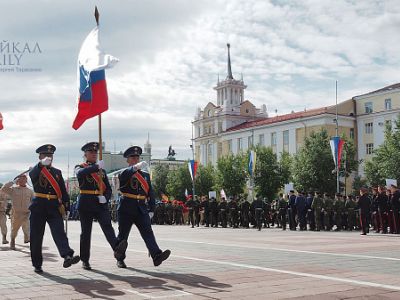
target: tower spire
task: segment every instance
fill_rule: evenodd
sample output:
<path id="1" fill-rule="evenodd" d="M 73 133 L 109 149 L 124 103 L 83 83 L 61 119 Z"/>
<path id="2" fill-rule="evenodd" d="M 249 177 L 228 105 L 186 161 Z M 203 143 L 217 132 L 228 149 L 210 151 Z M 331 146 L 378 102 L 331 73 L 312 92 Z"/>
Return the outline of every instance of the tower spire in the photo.
<path id="1" fill-rule="evenodd" d="M 228 72 L 227 79 L 233 79 L 232 71 L 231 67 L 230 52 L 230 45 L 228 42 L 227 46 L 228 50 Z"/>

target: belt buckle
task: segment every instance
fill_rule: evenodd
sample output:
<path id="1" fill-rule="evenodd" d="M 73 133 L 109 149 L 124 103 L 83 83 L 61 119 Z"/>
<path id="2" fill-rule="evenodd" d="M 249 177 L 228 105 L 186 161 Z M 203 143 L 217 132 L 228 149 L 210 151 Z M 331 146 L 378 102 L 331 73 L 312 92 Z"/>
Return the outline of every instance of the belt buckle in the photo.
<path id="1" fill-rule="evenodd" d="M 47 194 L 47 199 L 50 200 L 51 199 L 49 194 Z"/>

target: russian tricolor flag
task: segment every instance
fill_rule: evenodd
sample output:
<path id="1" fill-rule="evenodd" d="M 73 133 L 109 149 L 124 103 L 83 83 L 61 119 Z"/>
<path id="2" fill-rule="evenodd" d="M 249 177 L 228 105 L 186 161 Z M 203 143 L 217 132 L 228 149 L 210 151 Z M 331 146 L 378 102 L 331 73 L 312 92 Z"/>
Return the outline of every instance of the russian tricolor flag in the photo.
<path id="1" fill-rule="evenodd" d="M 334 136 L 330 141 L 331 150 L 333 157 L 334 162 L 336 167 L 339 168 L 340 168 L 341 159 L 343 147 L 345 142 L 344 140 L 337 136 Z"/>
<path id="2" fill-rule="evenodd" d="M 105 69 L 113 67 L 118 61 L 118 59 L 103 52 L 100 46 L 99 35 L 99 28 L 97 25 L 89 34 L 86 38 L 81 47 L 78 58 L 78 83 L 79 89 L 78 112 L 72 126 L 76 130 L 88 119 L 98 115 L 108 110 L 108 97 L 105 76 Z"/>
<path id="3" fill-rule="evenodd" d="M 196 175 L 198 164 L 198 162 L 193 160 L 191 160 L 188 162 L 188 166 L 189 170 L 192 180 L 193 182 L 194 180 Z"/>

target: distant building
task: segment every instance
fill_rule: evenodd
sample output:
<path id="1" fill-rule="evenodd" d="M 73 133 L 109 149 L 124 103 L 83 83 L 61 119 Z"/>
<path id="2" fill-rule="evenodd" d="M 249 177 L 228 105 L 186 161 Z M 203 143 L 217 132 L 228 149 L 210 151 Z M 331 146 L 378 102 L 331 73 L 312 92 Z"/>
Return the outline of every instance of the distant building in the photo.
<path id="1" fill-rule="evenodd" d="M 336 105 L 269 117 L 265 104 L 259 110 L 248 100 L 244 100 L 244 91 L 247 87 L 244 82 L 233 78 L 230 57 L 230 49 L 228 44 L 228 59 L 227 78 L 222 81 L 218 80 L 216 87 L 216 104 L 209 102 L 203 109 L 198 108 L 193 122 L 194 130 L 194 139 L 195 159 L 204 165 L 209 164 L 216 165 L 218 159 L 231 153 L 237 154 L 248 149 L 254 145 L 261 145 L 270 147 L 279 156 L 284 151 L 294 155 L 310 134 L 324 128 L 330 136 L 335 136 L 337 125 L 339 137 L 343 134 L 347 137 L 353 139 L 357 148 L 358 158 L 362 162 L 357 173 L 362 176 L 364 175 L 364 162 L 370 158 L 374 149 L 383 143 L 385 126 L 393 124 L 400 112 L 400 83 L 394 84 L 372 92 L 354 97 L 337 105 L 338 117 L 336 121 Z"/>

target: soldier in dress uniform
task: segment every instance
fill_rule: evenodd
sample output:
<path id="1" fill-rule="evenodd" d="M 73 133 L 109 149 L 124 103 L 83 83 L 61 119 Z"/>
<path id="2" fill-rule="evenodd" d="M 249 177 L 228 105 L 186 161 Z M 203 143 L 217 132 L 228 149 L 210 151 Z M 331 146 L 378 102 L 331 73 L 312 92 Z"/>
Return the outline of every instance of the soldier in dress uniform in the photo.
<path id="1" fill-rule="evenodd" d="M 1 191 L 10 196 L 12 203 L 11 234 L 10 249 L 15 250 L 15 240 L 20 227 L 22 228 L 24 235 L 24 243 L 29 243 L 29 206 L 33 197 L 33 191 L 26 186 L 27 182 L 27 176 L 24 174 L 18 176 L 12 181 L 5 184 L 1 189 Z"/>
<path id="2" fill-rule="evenodd" d="M 221 225 L 223 228 L 227 228 L 227 215 L 228 205 L 225 198 L 223 197 L 222 197 L 220 202 L 218 205 L 218 209 L 220 213 L 220 217 Z"/>
<path id="3" fill-rule="evenodd" d="M 249 228 L 249 221 L 250 217 L 249 216 L 250 212 L 250 208 L 251 206 L 248 200 L 246 199 L 244 199 L 240 206 L 241 217 L 242 221 L 242 226 L 245 228 Z"/>
<path id="4" fill-rule="evenodd" d="M 197 227 L 199 227 L 200 221 L 200 209 L 201 205 L 200 201 L 199 201 L 197 196 L 195 196 L 194 205 L 194 209 L 195 223 Z"/>
<path id="5" fill-rule="evenodd" d="M 120 241 L 127 240 L 132 226 L 134 223 L 139 231 L 153 260 L 154 266 L 158 266 L 169 257 L 171 250 L 162 251 L 157 244 L 151 225 L 151 219 L 153 215 L 155 203 L 154 194 L 151 184 L 149 174 L 140 170 L 146 166 L 145 162 L 139 162 L 142 150 L 139 146 L 134 146 L 129 148 L 124 152 L 124 156 L 127 160 L 129 167 L 122 171 L 119 176 L 121 196 L 120 204 L 118 210 L 118 217 L 119 231 L 118 238 Z M 125 255 L 118 260 L 117 266 L 121 268 L 126 268 L 126 264 L 124 263 Z"/>
<path id="6" fill-rule="evenodd" d="M 43 260 L 42 253 L 42 245 L 46 222 L 48 223 L 54 240 L 60 254 L 64 259 L 63 267 L 66 268 L 79 262 L 80 256 L 74 255 L 74 251 L 70 248 L 63 224 L 63 217 L 61 213 L 63 209 L 69 210 L 69 197 L 67 193 L 64 180 L 62 176 L 62 172 L 52 166 L 53 155 L 57 148 L 49 143 L 38 148 L 35 152 L 39 154 L 39 163 L 32 168 L 29 173 L 33 185 L 34 195 L 30 207 L 30 245 L 32 264 L 36 273 L 43 273 L 42 264 Z"/>
<path id="7" fill-rule="evenodd" d="M 286 230 L 286 218 L 288 206 L 288 202 L 285 198 L 283 194 L 284 193 L 280 193 L 278 203 L 278 211 L 279 209 L 278 216 L 279 222 L 282 228 L 282 230 Z"/>
<path id="8" fill-rule="evenodd" d="M 239 207 L 235 199 L 236 198 L 232 198 L 230 202 L 228 203 L 227 208 L 229 209 L 230 223 L 232 228 L 238 228 L 239 226 Z"/>
<path id="9" fill-rule="evenodd" d="M 315 192 L 313 200 L 311 206 L 312 211 L 313 209 L 313 213 L 315 220 L 314 222 L 316 226 L 316 231 L 320 231 L 322 226 L 322 214 L 323 204 L 323 200 L 320 195 L 320 192 Z"/>
<path id="10" fill-rule="evenodd" d="M 112 192 L 108 179 L 104 170 L 104 161 L 97 161 L 99 143 L 95 142 L 89 142 L 80 149 L 84 152 L 85 162 L 75 167 L 75 171 L 79 184 L 80 191 L 78 197 L 78 203 L 77 207 L 79 212 L 81 225 L 80 248 L 80 254 L 83 268 L 87 270 L 92 270 L 89 262 L 90 258 L 91 234 L 92 230 L 93 220 L 96 219 L 100 225 L 103 232 L 107 240 L 114 252 L 114 256 L 118 261 L 122 258 L 126 250 L 127 244 L 126 239 L 118 240 L 111 223 L 111 217 L 108 204 L 110 200 Z"/>

